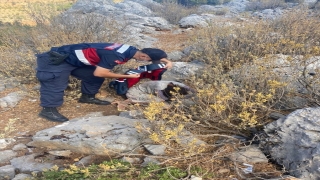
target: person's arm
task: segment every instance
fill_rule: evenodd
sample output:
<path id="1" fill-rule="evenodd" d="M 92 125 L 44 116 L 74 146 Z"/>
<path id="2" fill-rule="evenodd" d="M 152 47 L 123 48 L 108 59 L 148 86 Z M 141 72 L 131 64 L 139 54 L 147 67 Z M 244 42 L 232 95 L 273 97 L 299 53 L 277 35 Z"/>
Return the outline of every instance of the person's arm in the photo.
<path id="1" fill-rule="evenodd" d="M 165 58 L 163 58 L 159 61 L 164 63 L 167 65 L 163 68 L 170 68 L 168 69 L 172 68 L 173 65 L 172 62 Z"/>
<path id="2" fill-rule="evenodd" d="M 140 77 L 140 74 L 132 74 L 128 75 L 122 74 L 113 73 L 110 69 L 103 68 L 99 66 L 96 66 L 96 68 L 94 72 L 94 76 L 108 78 L 136 78 Z"/>
<path id="3" fill-rule="evenodd" d="M 125 63 L 123 57 L 119 56 L 118 54 L 111 50 L 102 49 L 98 49 L 97 52 L 100 58 L 100 60 L 96 66 L 96 70 L 94 71 L 94 75 L 98 77 L 109 78 L 136 78 L 140 77 L 140 74 L 133 74 L 129 75 L 113 73 L 112 70 L 113 68 L 119 64 L 121 64 Z"/>

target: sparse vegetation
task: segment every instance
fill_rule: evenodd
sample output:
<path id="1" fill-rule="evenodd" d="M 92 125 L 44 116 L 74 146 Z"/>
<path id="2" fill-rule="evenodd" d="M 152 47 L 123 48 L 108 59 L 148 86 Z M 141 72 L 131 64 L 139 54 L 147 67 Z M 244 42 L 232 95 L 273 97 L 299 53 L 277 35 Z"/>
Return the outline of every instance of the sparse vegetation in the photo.
<path id="1" fill-rule="evenodd" d="M 183 6 L 189 6 L 187 7 L 201 5 L 205 4 L 214 5 L 218 5 L 232 1 L 230 0 L 154 0 L 154 1 L 162 3 L 174 3 L 179 4 Z"/>
<path id="2" fill-rule="evenodd" d="M 169 23 L 174 24 L 178 24 L 179 20 L 181 20 L 181 18 L 185 17 L 191 14 L 196 14 L 197 12 L 197 11 L 196 7 L 187 7 L 182 5 L 175 2 L 165 2 L 160 5 L 155 5 L 151 3 L 152 4 L 147 5 L 148 7 L 160 17 L 162 17 L 166 19 Z"/>
<path id="3" fill-rule="evenodd" d="M 55 166 L 49 170 L 43 171 L 43 178 L 35 178 L 33 179 L 56 180 L 60 180 L 65 179 L 63 180 L 85 179 L 89 180 L 104 179 L 137 179 L 141 180 L 156 179 L 168 180 L 179 179 L 186 177 L 187 173 L 180 169 L 175 167 L 163 167 L 151 163 L 146 166 L 142 168 L 138 168 L 126 162 L 115 160 L 111 161 L 106 161 L 98 165 L 94 164 L 88 167 L 78 167 L 74 165 L 71 165 L 63 170 L 59 170 L 59 167 Z"/>
<path id="4" fill-rule="evenodd" d="M 131 107 L 143 110 L 145 116 L 150 122 L 151 126 L 147 127 L 137 124 L 136 128 L 142 133 L 147 134 L 155 143 L 164 144 L 168 150 L 166 157 L 158 157 L 161 161 L 161 165 L 150 165 L 141 169 L 120 161 L 113 161 L 81 168 L 71 165 L 67 168 L 62 169 L 56 167 L 43 173 L 42 179 L 176 179 L 188 177 L 193 173 L 208 179 L 230 177 L 237 177 L 237 166 L 232 162 L 222 159 L 241 145 L 231 136 L 236 134 L 248 137 L 252 135 L 251 128 L 259 129 L 263 125 L 269 122 L 268 113 L 275 111 L 280 111 L 285 106 L 287 111 L 302 108 L 286 103 L 298 93 L 287 86 L 292 82 L 279 76 L 273 69 L 280 67 L 275 60 L 278 55 L 286 55 L 286 65 L 291 67 L 292 80 L 297 80 L 307 91 L 302 95 L 308 101 L 307 105 L 320 105 L 319 82 L 319 69 L 312 77 L 308 76 L 307 67 L 311 62 L 318 61 L 319 57 L 310 62 L 310 57 L 320 56 L 320 25 L 319 18 L 311 16 L 303 9 L 298 9 L 273 22 L 261 21 L 245 22 L 241 23 L 235 22 L 234 26 L 211 26 L 207 28 L 197 29 L 190 39 L 193 45 L 193 51 L 189 57 L 190 61 L 196 59 L 201 61 L 207 65 L 202 73 L 190 78 L 186 83 L 191 85 L 198 90 L 197 97 L 193 99 L 195 104 L 191 106 L 184 106 L 181 97 L 177 96 L 173 101 L 171 109 L 165 108 L 163 103 L 151 103 L 147 107 L 139 106 Z M 121 42 L 126 34 L 125 29 L 126 24 L 117 24 L 112 18 L 88 14 L 70 18 L 62 15 L 51 14 L 41 8 L 52 9 L 52 4 L 42 4 L 40 8 L 36 2 L 36 6 L 29 4 L 29 14 L 34 26 L 25 25 L 17 21 L 11 24 L 1 24 L 0 43 L 1 56 L 0 75 L 7 77 L 17 77 L 23 79 L 25 83 L 31 83 L 36 81 L 34 74 L 35 62 L 34 53 L 46 51 L 52 46 L 82 42 L 100 42 L 117 41 Z M 161 15 L 174 24 L 182 17 L 192 13 L 194 9 L 185 9 L 174 3 L 164 3 L 162 7 L 151 7 Z M 253 9 L 261 9 L 278 7 L 283 5 L 284 1 L 260 0 L 251 3 L 257 3 Z M 185 142 L 183 138 L 188 131 L 194 133 L 201 143 L 194 138 Z M 232 170 L 225 174 L 215 173 L 221 166 Z M 10 120 L 8 127 L 0 136 L 3 137 L 14 127 Z M 235 143 L 217 144 L 221 138 L 230 140 Z M 69 3 L 57 6 L 57 11 L 63 11 Z M 273 171 L 263 177 L 279 175 L 279 172 Z M 76 90 L 80 87 L 75 85 L 72 90 Z M 11 6 L 17 6 L 15 1 Z M 78 95 L 68 94 L 73 97 Z"/>
<path id="5" fill-rule="evenodd" d="M 320 32 L 318 28 L 320 22 L 318 17 L 309 15 L 305 9 L 298 9 L 294 12 L 288 13 L 281 18 L 272 22 L 262 21 L 240 24 L 230 27 L 212 26 L 208 28 L 203 28 L 195 32 L 191 39 L 194 44 L 190 60 L 196 59 L 202 61 L 207 65 L 205 70 L 200 74 L 192 78 L 187 82 L 198 89 L 197 99 L 194 99 L 195 105 L 190 107 L 185 107 L 178 96 L 169 109 L 161 103 L 151 103 L 143 112 L 152 125 L 151 127 L 142 127 L 138 125 L 137 128 L 148 134 L 151 139 L 157 143 L 164 144 L 170 149 L 179 149 L 179 156 L 175 156 L 175 161 L 183 162 L 187 156 L 191 162 L 201 159 L 200 154 L 218 153 L 221 157 L 227 151 L 236 147 L 209 148 L 212 144 L 202 146 L 194 142 L 183 144 L 180 139 L 186 129 L 195 132 L 200 128 L 197 137 L 212 137 L 211 142 L 215 142 L 217 136 L 225 134 L 226 138 L 233 139 L 228 135 L 239 134 L 250 136 L 252 128 L 258 129 L 263 125 L 269 123 L 268 114 L 273 111 L 292 110 L 306 106 L 319 105 L 319 92 L 318 69 L 312 76 L 308 75 L 307 67 L 312 63 L 319 61 L 319 46 Z M 287 103 L 296 96 L 302 96 L 299 92 L 292 89 L 292 84 L 299 84 L 308 91 L 302 95 L 308 101 L 302 106 Z M 282 76 L 275 69 L 282 67 L 291 67 L 285 71 L 291 77 Z M 212 157 L 210 162 L 220 159 Z M 285 57 L 279 60 L 278 56 Z M 213 172 L 213 168 L 207 171 Z M 280 61 L 286 62 L 283 65 Z"/>
<path id="6" fill-rule="evenodd" d="M 0 15 L 0 21 L 5 23 L 7 22 L 11 23 L 15 21 L 19 20 L 19 22 L 23 24 L 34 25 L 34 21 L 33 20 L 29 15 L 29 7 L 32 6 L 37 6 L 38 8 L 42 8 L 42 11 L 46 10 L 45 6 L 46 7 L 50 7 L 50 14 L 56 14 L 61 12 L 70 8 L 73 3 L 77 1 L 73 0 L 54 0 L 46 1 L 30 0 L 26 1 L 14 0 L 7 0 L 9 1 L 4 1 L 0 3 L 1 14 Z M 19 17 L 17 20 L 17 16 Z"/>
<path id="7" fill-rule="evenodd" d="M 6 126 L 3 131 L 0 131 L 0 138 L 6 138 L 8 134 L 9 134 L 13 131 L 15 130 L 15 124 L 18 119 L 16 118 L 14 119 L 9 119 L 9 121 L 6 125 Z"/>
<path id="8" fill-rule="evenodd" d="M 247 10 L 252 11 L 258 10 L 271 9 L 282 7 L 286 7 L 285 0 L 251 0 L 248 4 L 246 8 Z"/>

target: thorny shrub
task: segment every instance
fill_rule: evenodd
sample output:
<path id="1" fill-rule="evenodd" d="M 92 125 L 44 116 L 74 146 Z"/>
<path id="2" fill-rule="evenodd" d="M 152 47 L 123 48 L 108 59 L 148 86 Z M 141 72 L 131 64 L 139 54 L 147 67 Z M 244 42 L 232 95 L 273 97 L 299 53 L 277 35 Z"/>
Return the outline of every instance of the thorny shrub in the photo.
<path id="1" fill-rule="evenodd" d="M 221 63 L 223 70 L 229 71 L 230 69 L 242 64 L 250 62 L 255 59 L 271 54 L 302 55 L 319 55 L 319 41 L 320 31 L 317 27 L 319 23 L 318 17 L 313 17 L 308 15 L 308 12 L 302 9 L 285 15 L 279 19 L 271 22 L 262 20 L 251 23 L 241 23 L 235 22 L 233 26 L 218 26 L 214 25 L 196 32 L 192 40 L 195 43 L 192 54 L 192 59 L 197 59 L 201 58 L 205 63 L 215 67 Z"/>
<path id="2" fill-rule="evenodd" d="M 147 127 L 138 124 L 137 128 L 141 131 L 147 133 L 151 139 L 157 143 L 165 144 L 170 150 L 174 149 L 179 150 L 179 156 L 174 159 L 178 161 L 187 157 L 191 161 L 197 159 L 199 154 L 205 154 L 212 143 L 217 140 L 216 136 L 224 134 L 229 139 L 228 135 L 240 134 L 247 137 L 251 135 L 251 128 L 256 128 L 270 122 L 268 118 L 269 113 L 274 111 L 291 110 L 314 104 L 319 104 L 319 93 L 320 83 L 318 79 L 319 69 L 313 66 L 319 62 L 320 48 L 320 32 L 319 28 L 320 22 L 318 18 L 310 15 L 304 8 L 285 15 L 281 18 L 272 22 L 260 20 L 256 20 L 251 23 L 235 22 L 233 26 L 217 26 L 213 25 L 207 28 L 198 29 L 190 39 L 194 44 L 190 56 L 190 60 L 200 60 L 206 65 L 200 73 L 190 78 L 186 83 L 190 84 L 197 89 L 197 95 L 193 100 L 195 104 L 191 106 L 185 106 L 178 95 L 169 108 L 160 102 L 152 102 L 144 110 L 144 115 L 152 125 Z M 201 145 L 194 139 L 191 144 L 181 142 L 183 133 L 190 129 L 198 138 L 211 136 L 210 140 L 203 139 L 207 144 Z M 300 106 L 287 103 L 299 96 L 304 96 L 308 102 Z M 217 149 L 213 148 L 213 152 L 219 153 Z M 310 73 L 310 68 L 315 70 Z M 299 88 L 303 89 L 302 95 Z"/>
<path id="3" fill-rule="evenodd" d="M 318 17 L 309 16 L 307 11 L 303 9 L 290 13 L 286 14 L 281 18 L 271 22 L 265 21 L 255 21 L 257 22 L 243 24 L 235 22 L 232 27 L 226 26 L 213 26 L 196 32 L 192 40 L 195 44 L 192 58 L 196 59 L 201 58 L 205 63 L 209 64 L 213 67 L 217 67 L 217 64 L 222 63 L 223 70 L 229 70 L 232 68 L 245 63 L 250 62 L 255 59 L 271 54 L 302 55 L 319 55 L 319 38 L 320 34 Z"/>
<path id="4" fill-rule="evenodd" d="M 294 60 L 286 59 L 281 61 L 287 61 L 291 68 L 289 73 L 299 72 L 296 77 L 301 78 L 300 82 L 305 87 L 310 87 L 308 92 L 314 95 L 310 100 L 315 101 L 314 98 L 318 93 L 315 89 L 319 89 L 319 82 L 315 83 L 317 78 L 308 76 L 301 76 L 303 68 L 306 75 L 308 67 L 312 61 L 314 64 L 319 58 L 309 61 L 310 57 L 319 56 L 320 52 L 320 31 L 318 27 L 320 24 L 318 17 L 310 16 L 304 8 L 285 15 L 281 18 L 272 22 L 264 21 L 259 21 L 249 24 L 239 24 L 232 27 L 224 27 L 214 26 L 204 29 L 198 31 L 193 38 L 194 46 L 191 59 L 200 59 L 208 65 L 201 75 L 193 78 L 193 82 L 199 87 L 199 106 L 196 107 L 197 117 L 200 117 L 207 125 L 212 126 L 217 123 L 222 123 L 242 128 L 248 126 L 264 124 L 266 120 L 263 114 L 267 115 L 270 111 L 279 106 L 275 106 L 278 102 L 287 100 L 284 98 L 293 98 L 288 93 L 287 84 L 292 83 L 284 80 L 274 70 L 280 63 L 276 64 L 272 55 L 281 54 L 291 57 L 298 55 L 302 55 L 304 57 Z M 283 67 L 288 64 L 282 64 Z"/>
<path id="5" fill-rule="evenodd" d="M 146 133 L 154 142 L 162 144 L 166 144 L 168 149 L 174 150 L 179 148 L 179 154 L 183 157 L 201 153 L 204 149 L 204 143 L 198 141 L 194 138 L 189 136 L 185 129 L 185 125 L 191 121 L 191 116 L 187 114 L 181 110 L 182 101 L 178 97 L 171 105 L 169 109 L 165 108 L 167 105 L 163 102 L 151 102 L 143 111 L 145 116 L 151 123 L 151 127 L 144 127 L 140 124 L 137 124 L 136 128 L 141 132 Z"/>
<path id="6" fill-rule="evenodd" d="M 140 105 L 134 105 L 134 108 L 142 109 L 144 116 L 148 119 L 150 124 L 146 125 L 139 123 L 136 124 L 137 131 L 145 134 L 157 144 L 165 145 L 166 149 L 166 153 L 165 156 L 158 155 L 157 158 L 161 160 L 161 164 L 168 166 L 174 166 L 183 167 L 187 171 L 189 175 L 196 174 L 206 179 L 233 177 L 263 177 L 267 178 L 279 176 L 279 172 L 273 170 L 274 168 L 262 175 L 258 174 L 243 175 L 235 170 L 239 168 L 237 164 L 230 161 L 224 161 L 223 158 L 228 156 L 238 148 L 241 144 L 237 139 L 231 136 L 231 134 L 236 134 L 240 131 L 233 131 L 225 129 L 219 129 L 219 122 L 208 125 L 203 122 L 202 117 L 199 117 L 191 115 L 183 101 L 182 97 L 176 96 L 174 100 L 170 103 L 170 108 L 162 102 L 152 102 L 145 108 L 141 108 Z M 216 173 L 221 167 L 225 167 L 231 171 L 226 174 Z M 212 109 L 203 109 L 203 112 L 212 115 Z M 191 107 L 200 107 L 209 108 L 196 104 Z M 200 169 L 200 171 L 195 172 L 191 169 Z M 264 101 L 263 96 L 262 98 L 258 97 L 260 101 Z M 219 141 L 223 141 L 226 143 L 219 143 Z M 193 100 L 197 102 L 197 97 Z M 198 95 L 203 93 L 199 92 Z"/>
<path id="7" fill-rule="evenodd" d="M 214 173 L 220 169 L 220 165 L 233 167 L 233 165 L 227 164 L 223 164 L 223 157 L 227 156 L 236 149 L 239 145 L 235 139 L 228 135 L 216 134 L 211 134 L 205 130 L 207 128 L 199 128 L 200 121 L 194 120 L 192 116 L 186 111 L 184 109 L 186 105 L 183 102 L 183 98 L 177 95 L 171 102 L 169 107 L 163 102 L 152 102 L 145 108 L 136 104 L 130 109 L 137 109 L 142 110 L 145 117 L 149 120 L 149 124 L 146 125 L 141 123 L 136 123 L 136 129 L 141 133 L 146 135 L 157 144 L 165 145 L 166 149 L 166 154 L 163 156 L 158 154 L 157 158 L 161 160 L 161 164 L 168 166 L 176 166 L 181 167 L 187 171 L 188 175 L 197 174 L 205 179 L 222 178 L 227 174 Z M 228 139 L 236 143 L 232 145 L 226 144 L 220 144 L 216 145 L 215 142 L 220 139 Z M 231 170 L 230 173 L 230 177 L 238 177 L 235 172 Z M 198 169 L 195 173 L 192 169 Z M 200 139 L 205 139 L 208 141 L 203 141 Z"/>
<path id="8" fill-rule="evenodd" d="M 186 7 L 177 3 L 173 2 L 165 2 L 160 4 L 150 3 L 145 5 L 152 10 L 154 12 L 160 17 L 162 17 L 172 24 L 178 24 L 178 23 L 182 18 L 187 16 L 191 14 L 196 14 L 197 12 L 197 11 L 196 7 Z"/>

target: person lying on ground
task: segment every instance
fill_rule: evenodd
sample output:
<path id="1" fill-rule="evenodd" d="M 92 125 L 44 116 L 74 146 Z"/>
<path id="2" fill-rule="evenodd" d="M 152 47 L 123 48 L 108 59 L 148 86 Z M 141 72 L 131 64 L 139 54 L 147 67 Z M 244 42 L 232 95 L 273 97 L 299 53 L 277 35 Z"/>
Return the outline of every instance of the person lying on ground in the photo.
<path id="1" fill-rule="evenodd" d="M 151 102 L 169 102 L 177 95 L 182 97 L 184 102 L 183 103 L 191 104 L 193 103 L 189 100 L 190 101 L 186 101 L 195 95 L 196 91 L 188 86 L 182 83 L 174 81 L 147 81 L 129 88 L 126 94 L 127 99 L 123 101 L 116 101 L 112 103 L 117 104 L 118 104 L 118 109 L 120 110 L 124 110 L 127 106 L 129 104 L 139 103 L 142 104 L 147 104 Z"/>

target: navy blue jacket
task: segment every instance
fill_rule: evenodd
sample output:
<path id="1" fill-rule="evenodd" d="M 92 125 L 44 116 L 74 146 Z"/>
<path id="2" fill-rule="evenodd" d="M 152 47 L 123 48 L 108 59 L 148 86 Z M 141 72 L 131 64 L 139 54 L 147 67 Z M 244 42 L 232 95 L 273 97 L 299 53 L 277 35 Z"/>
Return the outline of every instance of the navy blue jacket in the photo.
<path id="1" fill-rule="evenodd" d="M 81 67 L 87 65 L 97 66 L 108 69 L 112 69 L 117 65 L 126 63 L 130 59 L 131 59 L 138 50 L 137 48 L 125 44 L 111 43 L 83 43 L 77 44 L 66 45 L 59 47 L 52 47 L 50 51 L 55 51 L 61 54 L 69 54 L 65 61 L 74 66 Z"/>

